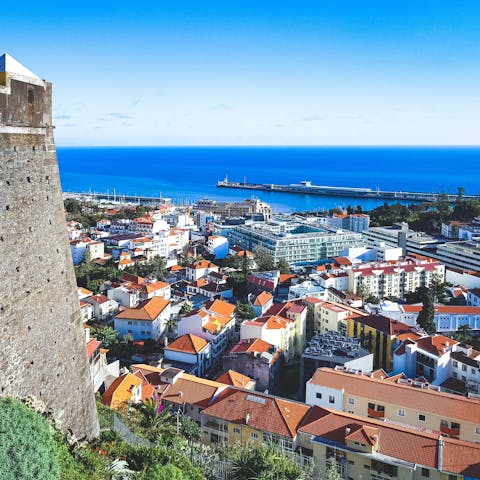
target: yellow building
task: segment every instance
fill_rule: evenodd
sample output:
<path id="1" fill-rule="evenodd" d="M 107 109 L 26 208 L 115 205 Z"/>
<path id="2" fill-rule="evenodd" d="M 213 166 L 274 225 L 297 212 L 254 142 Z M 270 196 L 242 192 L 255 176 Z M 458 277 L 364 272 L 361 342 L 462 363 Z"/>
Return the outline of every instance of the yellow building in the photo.
<path id="1" fill-rule="evenodd" d="M 350 413 L 357 415 L 400 423 L 405 426 L 438 432 L 445 436 L 475 443 L 480 442 L 480 400 L 441 392 L 430 388 L 425 384 L 405 379 L 402 375 L 388 378 L 384 372 L 376 372 L 371 376 L 361 373 L 344 371 L 327 368 L 319 368 L 306 385 L 306 402 L 311 405 L 316 405 Z"/>
<path id="2" fill-rule="evenodd" d="M 205 439 L 207 443 L 215 443 L 219 442 L 238 443 L 245 445 L 252 442 L 274 443 L 280 445 L 287 452 L 295 452 L 296 444 L 297 430 L 310 408 L 305 404 L 255 392 L 231 388 L 202 412 L 201 425 L 205 433 Z"/>
<path id="3" fill-rule="evenodd" d="M 313 406 L 299 430 L 297 444 L 312 449 L 315 470 L 313 478 L 321 478 L 329 463 L 333 460 L 342 479 L 351 480 L 423 480 L 427 479 L 442 480 L 480 479 L 480 445 L 441 437 L 435 433 L 428 433 L 376 420 L 367 420 L 361 417 Z"/>
<path id="4" fill-rule="evenodd" d="M 367 316 L 354 316 L 340 321 L 339 330 L 343 332 L 347 337 L 360 339 L 361 345 L 374 354 L 374 368 L 382 368 L 388 371 L 392 370 L 394 344 L 398 341 L 403 339 L 407 336 L 418 338 L 418 335 L 414 334 L 410 326 L 392 319 L 379 315 L 369 315 Z"/>

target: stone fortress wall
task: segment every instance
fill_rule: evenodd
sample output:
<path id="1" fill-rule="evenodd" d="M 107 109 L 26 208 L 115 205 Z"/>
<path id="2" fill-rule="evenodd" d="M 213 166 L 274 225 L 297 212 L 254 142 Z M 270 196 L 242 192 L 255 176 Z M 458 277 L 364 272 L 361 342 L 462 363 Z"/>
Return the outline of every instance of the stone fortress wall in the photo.
<path id="1" fill-rule="evenodd" d="M 25 397 L 32 396 L 42 401 L 62 417 L 62 426 L 80 438 L 98 435 L 98 422 L 73 269 L 68 242 L 52 124 L 52 85 L 40 79 L 5 54 L 0 60 L 0 396 Z"/>

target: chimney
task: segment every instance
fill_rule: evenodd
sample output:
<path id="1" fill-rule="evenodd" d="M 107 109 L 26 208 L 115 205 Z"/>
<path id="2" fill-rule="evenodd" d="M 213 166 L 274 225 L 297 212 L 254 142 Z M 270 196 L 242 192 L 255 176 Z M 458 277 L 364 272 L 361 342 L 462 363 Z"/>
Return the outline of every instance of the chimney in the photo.
<path id="1" fill-rule="evenodd" d="M 250 416 L 250 415 L 247 411 L 247 415 L 246 413 L 244 420 L 245 418 L 245 424 L 248 425 Z"/>
<path id="2" fill-rule="evenodd" d="M 437 470 L 442 471 L 443 461 L 443 453 L 444 441 L 442 436 L 438 436 L 437 456 Z"/>
<path id="3" fill-rule="evenodd" d="M 346 437 L 351 433 L 351 429 L 349 427 L 345 427 L 345 437 Z"/>

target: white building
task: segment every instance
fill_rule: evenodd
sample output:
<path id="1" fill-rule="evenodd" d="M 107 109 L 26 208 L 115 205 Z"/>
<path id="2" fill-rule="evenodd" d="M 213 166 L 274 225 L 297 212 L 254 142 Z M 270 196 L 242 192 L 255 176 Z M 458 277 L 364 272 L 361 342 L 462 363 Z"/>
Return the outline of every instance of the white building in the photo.
<path id="1" fill-rule="evenodd" d="M 173 367 L 180 368 L 186 372 L 200 377 L 205 375 L 211 365 L 211 356 L 210 343 L 204 339 L 192 334 L 186 334 L 177 338 L 164 349 L 164 362 L 173 366 Z"/>
<path id="2" fill-rule="evenodd" d="M 211 262 L 207 260 L 201 260 L 191 264 L 187 265 L 186 270 L 186 277 L 187 281 L 195 281 L 206 276 L 210 273 L 219 271 L 218 267 Z"/>
<path id="3" fill-rule="evenodd" d="M 471 270 L 480 271 L 480 242 L 468 241 L 463 241 L 461 242 L 451 242 L 438 246 L 435 257 L 448 267 L 458 268 L 465 270 Z"/>
<path id="4" fill-rule="evenodd" d="M 87 237 L 82 237 L 78 239 L 70 241 L 70 247 L 73 263 L 76 265 L 82 263 L 85 256 L 86 252 L 89 252 L 90 259 L 92 260 L 104 257 L 104 243 L 102 242 L 94 241 Z"/>
<path id="5" fill-rule="evenodd" d="M 434 320 L 437 332 L 445 334 L 456 332 L 464 325 L 468 325 L 469 329 L 480 331 L 480 306 L 443 305 L 439 304 L 434 307 L 435 311 Z M 376 305 L 367 305 L 366 310 L 372 313 L 384 315 L 411 326 L 415 326 L 419 314 L 423 307 L 422 305 L 401 305 L 395 302 L 385 300 Z"/>
<path id="6" fill-rule="evenodd" d="M 418 287 L 430 285 L 434 278 L 439 278 L 442 282 L 445 278 L 445 266 L 439 262 L 429 259 L 410 259 L 391 263 L 385 262 L 364 264 L 346 269 L 348 276 L 348 290 L 355 294 L 361 289 L 370 294 L 380 298 L 385 297 L 396 297 L 403 298 L 406 293 L 415 291 Z"/>
<path id="7" fill-rule="evenodd" d="M 235 318 L 233 314 L 235 306 L 219 300 L 208 302 L 205 307 L 197 311 L 186 317 L 181 318 L 177 325 L 177 334 L 180 336 L 187 334 L 192 334 L 203 339 L 210 342 L 211 358 L 214 363 L 222 357 L 221 356 L 233 339 L 235 327 Z"/>
<path id="8" fill-rule="evenodd" d="M 93 295 L 83 299 L 83 301 L 92 305 L 93 309 L 93 315 L 95 319 L 100 320 L 107 320 L 112 316 L 118 311 L 119 305 L 116 301 L 107 297 L 103 295 Z"/>
<path id="9" fill-rule="evenodd" d="M 154 297 L 149 300 L 145 300 L 139 303 L 137 307 L 126 309 L 117 315 L 115 318 L 114 328 L 119 332 L 119 336 L 122 337 L 127 333 L 132 335 L 134 340 L 151 339 L 158 341 L 165 332 L 167 327 L 167 322 L 170 317 L 170 301 L 159 297 Z"/>
<path id="10" fill-rule="evenodd" d="M 212 235 L 208 238 L 207 245 L 207 249 L 209 253 L 215 256 L 215 259 L 223 259 L 228 255 L 229 251 L 229 243 L 227 238 L 223 236 Z"/>

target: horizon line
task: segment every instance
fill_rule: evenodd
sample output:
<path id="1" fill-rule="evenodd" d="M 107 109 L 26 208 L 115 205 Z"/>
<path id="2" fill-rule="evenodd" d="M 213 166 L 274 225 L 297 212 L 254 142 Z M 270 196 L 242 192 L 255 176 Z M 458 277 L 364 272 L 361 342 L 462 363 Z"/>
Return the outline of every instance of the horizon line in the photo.
<path id="1" fill-rule="evenodd" d="M 480 144 L 411 144 L 407 145 L 389 144 L 377 144 L 369 145 L 365 144 L 349 145 L 332 144 L 328 145 L 300 144 L 288 144 L 284 145 L 270 144 L 265 144 L 259 145 L 255 144 L 247 145 L 225 144 L 209 144 L 187 145 L 177 144 L 155 145 L 66 145 L 56 144 L 56 148 L 440 148 L 480 148 Z"/>

